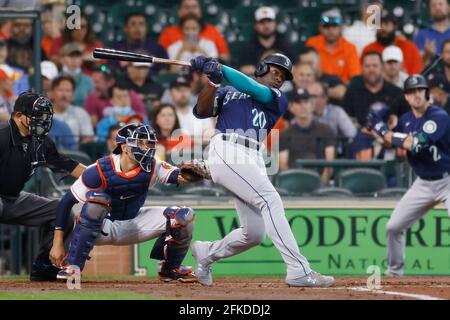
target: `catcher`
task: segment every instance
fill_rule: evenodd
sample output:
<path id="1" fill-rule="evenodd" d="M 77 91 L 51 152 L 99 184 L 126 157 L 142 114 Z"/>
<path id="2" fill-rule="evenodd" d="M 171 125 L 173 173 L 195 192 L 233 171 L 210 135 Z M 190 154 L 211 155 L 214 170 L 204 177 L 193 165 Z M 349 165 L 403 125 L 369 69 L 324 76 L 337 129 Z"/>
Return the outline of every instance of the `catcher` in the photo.
<path id="1" fill-rule="evenodd" d="M 101 158 L 94 164 L 88 167 L 81 177 L 76 181 L 62 199 L 57 209 L 57 216 L 53 246 L 50 252 L 50 259 L 54 265 L 61 268 L 57 279 L 66 279 L 75 273 L 75 266 L 82 270 L 94 245 L 126 245 L 138 243 L 159 237 L 149 257 L 162 261 L 158 267 L 160 279 L 166 282 L 177 280 L 184 282 L 196 282 L 197 280 L 190 267 L 181 265 L 191 242 L 195 214 L 192 208 L 175 206 L 167 207 L 143 207 L 147 195 L 148 189 L 159 183 L 170 184 L 184 184 L 197 181 L 208 176 L 205 164 L 199 160 L 181 164 L 181 168 L 175 167 L 154 158 L 157 140 L 154 132 L 151 126 L 130 124 L 121 128 L 116 135 L 117 146 L 111 155 Z M 71 240 L 67 257 L 63 244 L 64 228 L 69 219 L 71 209 L 78 202 L 83 203 Z"/>

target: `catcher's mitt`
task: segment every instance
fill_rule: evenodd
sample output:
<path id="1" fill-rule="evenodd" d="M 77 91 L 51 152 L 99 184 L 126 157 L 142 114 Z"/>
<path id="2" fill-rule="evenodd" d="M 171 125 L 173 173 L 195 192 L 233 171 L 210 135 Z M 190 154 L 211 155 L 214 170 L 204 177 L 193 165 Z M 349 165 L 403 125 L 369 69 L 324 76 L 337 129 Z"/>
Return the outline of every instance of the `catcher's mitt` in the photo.
<path id="1" fill-rule="evenodd" d="M 211 177 L 206 161 L 194 159 L 186 162 L 183 161 L 180 166 L 180 173 L 184 179 L 190 182 L 196 182 L 200 180 L 205 179 L 211 180 Z"/>

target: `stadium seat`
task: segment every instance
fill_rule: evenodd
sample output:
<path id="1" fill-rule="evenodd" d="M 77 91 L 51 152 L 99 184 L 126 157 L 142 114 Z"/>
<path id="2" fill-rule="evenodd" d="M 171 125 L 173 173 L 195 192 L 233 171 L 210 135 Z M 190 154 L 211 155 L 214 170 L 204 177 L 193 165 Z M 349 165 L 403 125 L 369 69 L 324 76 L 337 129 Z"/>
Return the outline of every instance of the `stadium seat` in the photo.
<path id="1" fill-rule="evenodd" d="M 288 191 L 289 195 L 298 195 L 309 194 L 317 190 L 322 186 L 321 182 L 320 177 L 318 173 L 314 171 L 299 169 L 291 169 L 280 173 L 276 176 L 275 181 L 275 185 L 276 187 L 284 189 Z"/>
<path id="2" fill-rule="evenodd" d="M 353 193 L 349 190 L 342 188 L 335 187 L 332 187 L 328 188 L 321 188 L 316 191 L 312 193 L 312 196 L 324 197 L 341 198 L 354 197 Z"/>
<path id="3" fill-rule="evenodd" d="M 386 186 L 386 180 L 384 175 L 379 171 L 374 169 L 362 168 L 353 169 L 342 171 L 339 175 L 338 182 L 339 180 L 338 187 L 344 188 L 350 190 L 353 194 L 361 196 L 373 196 L 377 192 L 385 188 Z"/>
<path id="4" fill-rule="evenodd" d="M 203 186 L 192 186 L 185 188 L 184 193 L 186 194 L 202 196 L 212 196 L 219 197 L 226 196 L 226 191 L 222 189 L 217 187 Z"/>
<path id="5" fill-rule="evenodd" d="M 400 198 L 406 193 L 408 189 L 404 188 L 388 188 L 380 190 L 376 194 L 376 196 L 380 198 Z"/>

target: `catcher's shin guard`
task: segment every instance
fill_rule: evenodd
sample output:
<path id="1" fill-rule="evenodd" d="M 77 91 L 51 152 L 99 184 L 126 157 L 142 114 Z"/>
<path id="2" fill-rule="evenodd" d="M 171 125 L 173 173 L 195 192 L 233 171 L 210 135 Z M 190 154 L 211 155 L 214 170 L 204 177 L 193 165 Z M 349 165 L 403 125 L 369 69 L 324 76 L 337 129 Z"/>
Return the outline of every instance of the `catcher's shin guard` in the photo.
<path id="1" fill-rule="evenodd" d="M 69 252 L 66 261 L 67 265 L 77 265 L 82 271 L 88 256 L 94 245 L 95 241 L 100 233 L 104 219 L 110 211 L 110 206 L 111 200 L 110 196 L 103 192 L 94 190 L 90 190 L 86 195 L 86 201 L 82 208 L 80 216 L 73 233 L 72 239 L 70 243 Z"/>
<path id="2" fill-rule="evenodd" d="M 175 270 L 181 270 L 181 264 L 187 253 L 188 252 L 194 226 L 193 222 L 195 214 L 194 210 L 192 208 L 184 207 L 168 207 L 163 213 L 167 220 L 163 250 L 162 250 L 164 262 L 161 267 L 160 275 L 163 274 L 171 275 Z M 161 252 L 162 238 L 160 237 L 155 245 L 158 245 L 159 249 L 155 247 L 152 253 L 151 257 L 157 258 L 161 258 Z"/>

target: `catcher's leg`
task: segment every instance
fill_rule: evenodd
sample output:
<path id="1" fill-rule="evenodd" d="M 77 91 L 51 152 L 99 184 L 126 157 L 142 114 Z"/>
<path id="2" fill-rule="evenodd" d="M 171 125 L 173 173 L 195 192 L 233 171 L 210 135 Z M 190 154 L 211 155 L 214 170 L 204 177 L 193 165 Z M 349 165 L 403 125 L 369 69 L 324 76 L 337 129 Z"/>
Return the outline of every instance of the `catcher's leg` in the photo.
<path id="1" fill-rule="evenodd" d="M 188 207 L 167 207 L 163 213 L 166 219 L 166 231 L 156 242 L 154 247 L 150 255 L 151 258 L 162 260 L 160 267 L 159 274 L 161 280 L 167 282 L 174 280 L 178 280 L 182 282 L 197 282 L 196 278 L 192 273 L 192 268 L 180 265 L 187 254 L 191 242 L 194 225 L 194 221 L 195 213 L 193 209 Z M 166 236 L 163 240 L 162 236 Z"/>
<path id="2" fill-rule="evenodd" d="M 58 274 L 58 279 L 66 279 L 73 271 L 73 266 L 77 266 L 81 270 L 83 270 L 86 261 L 90 252 L 93 248 L 94 244 L 102 229 L 102 225 L 105 218 L 110 211 L 110 206 L 111 200 L 110 196 L 103 192 L 91 190 L 86 195 L 86 201 L 82 208 L 79 218 L 78 223 L 76 224 L 70 244 L 68 255 L 66 261 L 67 267 Z"/>

